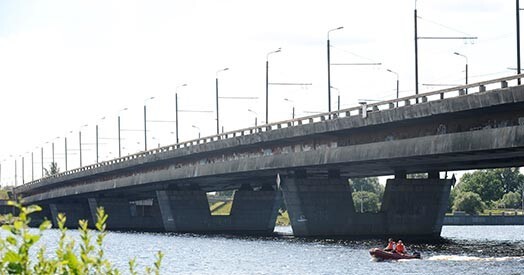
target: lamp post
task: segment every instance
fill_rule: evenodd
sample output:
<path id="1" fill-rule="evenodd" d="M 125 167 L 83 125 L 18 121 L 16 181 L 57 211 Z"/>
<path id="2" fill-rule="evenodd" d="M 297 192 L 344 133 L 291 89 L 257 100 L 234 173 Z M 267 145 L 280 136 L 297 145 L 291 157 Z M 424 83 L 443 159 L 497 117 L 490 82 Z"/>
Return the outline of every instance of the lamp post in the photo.
<path id="1" fill-rule="evenodd" d="M 118 156 L 120 159 L 121 155 L 121 126 L 120 113 L 123 111 L 125 111 L 129 108 L 125 107 L 127 108 L 121 109 L 118 113 Z"/>
<path id="2" fill-rule="evenodd" d="M 96 144 L 96 163 L 100 162 L 99 161 L 99 131 L 98 122 L 96 125 L 96 138 L 95 136 L 96 142 L 95 142 Z M 99 120 L 105 120 L 105 117 L 103 117 Z"/>
<path id="3" fill-rule="evenodd" d="M 520 44 L 520 8 L 519 4 L 520 0 L 516 0 L 516 26 L 517 54 L 517 74 L 521 74 L 521 63 Z M 521 80 L 519 77 L 518 82 L 519 86 L 521 84 Z M 524 205 L 523 208 L 524 210 Z"/>
<path id="4" fill-rule="evenodd" d="M 220 132 L 219 115 L 219 82 L 218 75 L 220 72 L 227 71 L 230 69 L 226 67 L 226 68 L 219 70 L 216 73 L 216 122 L 217 130 L 216 128 L 217 136 Z"/>
<path id="5" fill-rule="evenodd" d="M 176 142 L 178 145 L 179 141 L 179 131 L 178 124 L 179 126 L 178 108 L 178 99 L 177 92 L 180 87 L 184 87 L 188 85 L 187 84 L 183 84 L 178 86 L 175 88 L 175 122 Z"/>
<path id="6" fill-rule="evenodd" d="M 144 109 L 144 151 L 147 151 L 147 115 L 146 102 L 149 100 L 155 99 L 153 98 L 155 97 L 151 97 L 144 100 L 144 106 L 143 111 Z"/>
<path id="7" fill-rule="evenodd" d="M 67 136 L 65 136 L 64 139 L 64 154 L 65 160 L 64 158 L 65 166 L 65 171 L 69 170 L 68 169 L 68 167 L 67 163 L 68 165 L 67 152 Z"/>
<path id="8" fill-rule="evenodd" d="M 415 94 L 418 95 L 419 93 L 419 86 L 418 63 L 418 40 L 420 39 L 433 40 L 476 40 L 477 38 L 478 37 L 466 36 L 457 36 L 459 37 L 452 36 L 434 37 L 436 36 L 422 37 L 424 36 L 419 37 L 418 34 L 417 24 L 418 18 L 417 13 L 416 2 L 415 0 L 414 19 L 414 33 L 415 49 L 414 54 L 415 52 Z M 416 101 L 417 104 L 419 101 L 417 96 Z"/>
<path id="9" fill-rule="evenodd" d="M 268 98 L 269 80 L 269 56 L 272 54 L 276 53 L 281 52 L 281 48 L 277 48 L 279 49 L 267 53 L 266 58 L 266 80 L 265 84 L 266 92 L 266 115 L 265 117 L 267 123 L 268 121 Z"/>
<path id="10" fill-rule="evenodd" d="M 44 154 L 43 147 L 41 147 L 41 178 L 45 177 L 44 176 L 44 156 L 43 158 Z"/>
<path id="11" fill-rule="evenodd" d="M 465 60 L 465 83 L 467 86 L 468 82 L 468 60 L 467 56 L 457 52 L 454 52 L 454 55 L 460 56 L 464 58 Z M 466 95 L 467 93 L 467 88 L 466 90 Z"/>
<path id="12" fill-rule="evenodd" d="M 327 33 L 327 70 L 328 90 L 328 112 L 331 112 L 331 90 L 330 71 L 331 64 L 330 59 L 330 40 L 329 36 L 330 32 L 338 30 L 343 29 L 343 25 L 339 27 L 334 29 L 329 30 Z"/>
<path id="13" fill-rule="evenodd" d="M 14 182 L 16 188 L 17 185 L 17 161 L 15 156 L 15 169 L 14 173 L 15 171 L 15 175 Z"/>
<path id="14" fill-rule="evenodd" d="M 83 127 L 87 127 L 88 125 L 86 124 L 82 126 L 79 131 L 79 164 L 81 168 L 82 166 L 82 134 L 81 130 Z"/>
<path id="15" fill-rule="evenodd" d="M 287 98 L 284 98 L 284 101 L 286 101 L 292 104 L 292 118 L 294 121 L 295 117 L 295 106 L 293 101 Z"/>
<path id="16" fill-rule="evenodd" d="M 24 156 L 22 156 L 22 184 L 25 184 L 25 163 Z"/>
<path id="17" fill-rule="evenodd" d="M 250 112 L 254 114 L 255 116 L 255 127 L 257 127 L 257 120 L 258 114 L 254 111 L 252 109 L 248 109 L 248 112 Z"/>
<path id="18" fill-rule="evenodd" d="M 392 70 L 388 69 L 387 70 L 387 71 L 396 75 L 396 97 L 398 100 L 399 96 L 399 74 L 396 72 Z M 398 106 L 398 101 L 396 104 L 397 108 Z"/>
<path id="19" fill-rule="evenodd" d="M 33 182 L 34 180 L 34 154 L 31 150 L 31 177 Z"/>
<path id="20" fill-rule="evenodd" d="M 192 125 L 192 128 L 194 128 L 198 130 L 198 138 L 199 140 L 201 136 L 200 135 L 200 128 L 198 126 L 194 125 Z"/>

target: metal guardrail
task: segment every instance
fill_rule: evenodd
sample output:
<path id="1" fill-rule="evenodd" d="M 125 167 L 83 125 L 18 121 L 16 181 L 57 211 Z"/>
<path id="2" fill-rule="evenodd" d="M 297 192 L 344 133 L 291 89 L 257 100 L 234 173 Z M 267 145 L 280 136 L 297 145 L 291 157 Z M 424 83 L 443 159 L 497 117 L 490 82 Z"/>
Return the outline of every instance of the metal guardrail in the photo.
<path id="1" fill-rule="evenodd" d="M 447 98 L 465 95 L 474 92 L 486 92 L 488 85 L 500 84 L 499 88 L 505 88 L 509 87 L 509 81 L 517 82 L 522 78 L 524 78 L 523 74 L 500 78 L 449 88 L 434 91 L 390 100 L 372 103 L 340 110 L 287 120 L 270 123 L 253 127 L 236 130 L 214 135 L 191 140 L 146 151 L 139 152 L 134 154 L 66 171 L 50 176 L 38 179 L 24 184 L 23 186 L 36 184 L 50 178 L 55 178 L 110 165 L 121 163 L 159 153 L 167 152 L 200 144 L 231 138 L 271 131 L 272 130 L 292 127 L 345 117 L 357 116 L 358 115 L 365 118 L 369 112 L 375 112 L 380 110 L 397 108 Z M 512 86 L 520 86 L 518 83 Z"/>

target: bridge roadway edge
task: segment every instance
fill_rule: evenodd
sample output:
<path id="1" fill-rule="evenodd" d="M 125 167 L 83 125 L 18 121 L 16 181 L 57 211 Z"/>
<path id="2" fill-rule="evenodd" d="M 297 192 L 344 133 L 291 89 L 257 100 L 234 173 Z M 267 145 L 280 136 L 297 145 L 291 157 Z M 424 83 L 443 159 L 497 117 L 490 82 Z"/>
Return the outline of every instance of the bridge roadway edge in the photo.
<path id="1" fill-rule="evenodd" d="M 101 200 L 100 195 L 107 200 L 120 199 L 119 208 L 126 208 L 133 196 L 152 196 L 158 214 L 153 218 L 162 231 L 208 231 L 210 224 L 216 230 L 220 227 L 215 223 L 221 219 L 203 221 L 200 228 L 177 228 L 177 223 L 169 224 L 169 211 L 163 211 L 169 207 L 173 221 L 177 215 L 176 196 L 186 192 L 194 194 L 193 201 L 204 201 L 196 198 L 205 194 L 204 190 L 190 191 L 183 188 L 205 188 L 217 190 L 228 187 L 230 182 L 242 182 L 259 187 L 278 174 L 283 176 L 283 190 L 294 171 L 303 170 L 310 172 L 337 170 L 344 172 L 338 184 L 343 184 L 349 176 L 364 176 L 394 174 L 398 171 L 410 172 L 447 171 L 456 169 L 519 166 L 524 164 L 524 127 L 521 122 L 524 115 L 519 109 L 524 105 L 523 86 L 482 93 L 377 112 L 370 112 L 367 118 L 357 117 L 339 118 L 291 128 L 278 129 L 257 134 L 226 139 L 161 153 L 63 176 L 62 178 L 50 178 L 40 182 L 17 188 L 25 197 L 26 202 L 53 205 L 55 211 L 68 208 L 72 211 L 79 206 L 67 206 L 70 201 L 86 200 L 85 207 L 91 208 L 91 215 L 84 213 L 76 214 L 92 217 L 92 200 Z M 418 120 L 423 124 L 448 113 L 474 116 L 486 110 L 496 110 L 508 109 L 508 116 L 514 115 L 512 125 L 499 124 L 478 129 L 393 140 L 372 141 L 368 143 L 330 146 L 319 146 L 312 149 L 285 153 L 235 159 L 209 163 L 197 161 L 181 167 L 178 160 L 190 158 L 205 159 L 206 154 L 225 152 L 239 148 L 263 146 L 300 139 L 304 136 L 331 138 L 335 133 L 347 134 L 349 130 L 375 127 Z M 356 232 L 374 232 L 373 234 L 396 234 L 390 225 L 396 222 L 385 217 L 387 208 L 371 218 L 357 214 L 351 223 L 341 224 L 342 232 L 324 232 L 309 225 L 301 230 L 296 220 L 308 220 L 309 214 L 303 217 L 290 207 L 290 215 L 300 236 L 352 235 Z M 411 235 L 437 236 L 443 223 L 433 219 L 433 228 L 409 233 Z M 330 201 L 328 196 L 311 204 L 321 213 L 323 201 Z M 322 179 L 317 190 L 322 193 L 323 185 L 330 186 L 333 179 Z M 270 225 L 276 212 L 275 204 L 269 204 L 274 213 L 269 219 Z M 340 199 L 340 204 L 349 207 L 350 200 Z M 399 217 L 402 223 L 411 223 L 407 217 Z M 239 224 L 234 227 L 222 227 L 226 232 L 232 228 L 240 229 Z M 127 212 L 121 215 L 122 219 L 129 219 Z M 342 190 L 341 194 L 352 196 L 350 192 Z M 388 231 L 372 231 L 385 227 Z M 375 229 L 369 229 L 369 224 L 375 224 Z M 197 215 L 201 219 L 205 216 L 204 212 Z M 138 167 L 147 168 L 134 173 Z M 275 188 L 278 183 L 274 182 L 269 185 Z M 232 222 L 222 219 L 222 224 Z M 284 199 L 291 197 L 284 192 Z M 408 231 L 402 229 L 399 236 Z M 163 196 L 159 196 L 159 192 L 165 192 Z M 443 205 L 443 196 L 439 205 Z M 425 184 L 432 185 L 429 180 Z"/>
<path id="2" fill-rule="evenodd" d="M 92 183 L 59 188 L 47 192 L 25 197 L 26 202 L 31 203 L 64 197 L 118 189 L 136 187 L 153 184 L 165 185 L 189 179 L 198 183 L 198 178 L 207 178 L 212 176 L 232 173 L 237 174 L 248 173 L 254 170 L 267 172 L 272 176 L 281 171 L 321 166 L 325 169 L 331 167 L 368 165 L 371 160 L 376 166 L 382 162 L 391 169 L 387 174 L 394 174 L 395 170 L 406 170 L 410 164 L 409 159 L 414 158 L 419 165 L 425 164 L 427 170 L 444 170 L 450 163 L 466 160 L 475 159 L 476 155 L 470 156 L 467 152 L 478 154 L 484 152 L 496 161 L 500 156 L 496 150 L 503 150 L 502 155 L 512 155 L 521 156 L 524 149 L 524 126 L 507 127 L 441 135 L 394 141 L 387 141 L 376 143 L 316 150 L 291 154 L 287 154 L 242 160 L 236 160 L 222 163 L 204 164 L 192 167 L 178 168 L 173 165 L 164 170 L 144 173 L 139 176 L 131 176 Z M 465 140 L 477 140 L 473 143 L 459 142 Z M 524 159 L 518 157 L 517 162 L 522 163 Z M 481 158 L 488 159 L 483 154 Z M 425 155 L 426 159 L 420 157 Z"/>
<path id="3" fill-rule="evenodd" d="M 258 146 L 262 143 L 268 143 L 297 138 L 306 135 L 327 135 L 336 131 L 346 130 L 412 120 L 431 117 L 452 112 L 459 112 L 472 109 L 477 109 L 492 106 L 502 106 L 513 103 L 524 104 L 524 86 L 520 86 L 452 98 L 444 100 L 430 102 L 377 112 L 370 113 L 367 118 L 357 117 L 351 117 L 324 121 L 290 128 L 276 129 L 271 131 L 221 140 L 160 153 L 109 165 L 55 178 L 51 177 L 39 182 L 20 186 L 15 189 L 17 193 L 24 194 L 41 188 L 45 188 L 67 182 L 71 182 L 95 177 L 106 174 L 116 173 L 149 165 L 157 165 L 162 162 L 172 162 L 178 158 L 182 158 L 226 150 L 230 148 L 235 148 L 249 146 Z"/>

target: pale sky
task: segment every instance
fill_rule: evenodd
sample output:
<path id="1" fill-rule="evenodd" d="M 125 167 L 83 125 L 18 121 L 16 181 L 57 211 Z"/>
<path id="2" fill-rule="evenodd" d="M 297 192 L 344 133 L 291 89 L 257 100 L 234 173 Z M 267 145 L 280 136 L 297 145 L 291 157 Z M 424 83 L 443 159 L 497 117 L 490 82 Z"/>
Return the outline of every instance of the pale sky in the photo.
<path id="1" fill-rule="evenodd" d="M 18 183 L 22 183 L 21 158 L 25 159 L 25 182 L 31 179 L 31 151 L 34 155 L 34 178 L 41 176 L 40 148 L 44 147 L 44 166 L 48 167 L 51 160 L 51 143 L 55 142 L 55 159 L 63 172 L 64 168 L 64 136 L 68 139 L 68 169 L 79 167 L 78 132 L 82 131 L 83 165 L 95 162 L 95 125 L 99 125 L 100 147 L 100 161 L 117 157 L 117 115 L 121 114 L 123 155 L 131 154 L 143 149 L 143 104 L 148 105 L 148 148 L 174 143 L 174 95 L 177 86 L 187 83 L 187 87 L 178 87 L 179 109 L 207 111 L 202 113 L 181 112 L 179 119 L 180 140 L 215 134 L 215 79 L 217 71 L 228 66 L 231 70 L 219 73 L 221 97 L 251 97 L 256 99 L 220 99 L 220 121 L 226 131 L 253 126 L 255 115 L 247 109 L 255 110 L 260 123 L 265 117 L 265 55 L 281 46 L 283 51 L 270 56 L 269 82 L 312 84 L 310 85 L 270 86 L 270 122 L 291 118 L 292 106 L 296 108 L 297 116 L 309 115 L 313 112 L 327 111 L 327 72 L 326 47 L 327 31 L 343 25 L 344 29 L 331 32 L 331 63 L 378 63 L 382 66 L 331 66 L 332 108 L 336 108 L 339 93 L 342 108 L 356 106 L 358 99 L 391 99 L 395 97 L 395 75 L 385 70 L 390 69 L 399 73 L 401 96 L 414 94 L 414 0 L 389 1 L 385 0 L 352 1 L 342 0 L 313 1 L 301 0 L 279 1 L 203 0 L 181 1 L 35 1 L 0 0 L 0 113 L 2 129 L 0 136 L 1 185 L 14 183 L 14 161 L 18 160 Z M 419 40 L 419 83 L 424 84 L 463 84 L 465 59 L 452 53 L 457 52 L 468 56 L 470 83 L 515 74 L 509 67 L 516 67 L 515 0 L 419 0 L 417 4 L 419 19 L 419 36 L 477 36 L 475 43 L 459 40 Z M 437 88 L 420 85 L 420 92 L 433 90 Z"/>

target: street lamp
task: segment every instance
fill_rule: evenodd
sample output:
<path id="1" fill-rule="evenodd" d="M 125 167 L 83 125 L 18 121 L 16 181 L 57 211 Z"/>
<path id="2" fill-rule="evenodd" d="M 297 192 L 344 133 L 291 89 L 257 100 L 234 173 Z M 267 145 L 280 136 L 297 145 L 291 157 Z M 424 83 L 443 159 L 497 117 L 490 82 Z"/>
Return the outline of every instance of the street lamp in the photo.
<path id="1" fill-rule="evenodd" d="M 177 92 L 180 87 L 184 87 L 188 85 L 187 84 L 183 84 L 178 86 L 175 88 L 175 116 L 176 114 L 175 120 L 176 142 L 178 145 L 179 141 L 179 131 L 178 127 L 179 123 L 178 112 L 178 99 Z"/>
<path id="2" fill-rule="evenodd" d="M 292 105 L 292 118 L 294 121 L 295 117 L 295 110 L 294 101 L 291 100 L 287 98 L 284 98 L 284 101 L 290 102 Z"/>
<path id="3" fill-rule="evenodd" d="M 34 154 L 32 150 L 31 152 L 31 177 L 33 182 L 34 180 Z"/>
<path id="4" fill-rule="evenodd" d="M 417 27 L 418 18 L 416 5 L 416 1 L 415 0 L 414 19 L 414 39 L 415 45 L 414 49 L 415 57 L 415 94 L 418 95 L 419 93 L 419 84 L 418 63 L 419 65 L 418 58 L 418 40 L 420 39 L 431 40 L 466 40 L 476 40 L 477 38 L 478 37 L 466 36 L 457 36 L 459 37 L 453 36 L 436 36 L 438 37 L 432 36 L 427 37 L 419 36 L 418 35 L 418 25 Z M 419 101 L 418 96 L 416 99 L 416 103 L 420 102 Z"/>
<path id="5" fill-rule="evenodd" d="M 266 115 L 265 117 L 267 123 L 268 121 L 268 97 L 269 79 L 269 56 L 272 54 L 276 53 L 281 52 L 281 48 L 277 48 L 279 49 L 267 53 L 266 58 L 266 97 Z"/>
<path id="6" fill-rule="evenodd" d="M 45 177 L 44 176 L 44 151 L 42 146 L 41 148 L 41 178 Z"/>
<path id="7" fill-rule="evenodd" d="M 217 128 L 216 130 L 218 136 L 220 132 L 219 119 L 219 83 L 218 74 L 221 72 L 229 70 L 230 69 L 226 67 L 226 68 L 219 70 L 216 73 L 216 117 Z"/>
<path id="8" fill-rule="evenodd" d="M 520 0 L 516 0 L 516 26 L 517 54 L 517 74 L 520 74 L 521 72 L 521 62 L 520 43 L 520 6 L 519 4 Z M 518 79 L 518 83 L 520 86 L 521 82 L 521 80 L 519 77 Z M 524 197 L 523 195 L 523 199 L 524 201 Z M 524 210 L 524 205 L 523 208 Z"/>
<path id="9" fill-rule="evenodd" d="M 79 162 L 81 168 L 82 166 L 82 135 L 81 130 L 83 127 L 87 127 L 88 125 L 86 124 L 82 126 L 79 131 Z"/>
<path id="10" fill-rule="evenodd" d="M 155 99 L 154 98 L 154 97 L 151 97 L 144 100 L 144 151 L 147 151 L 147 118 L 146 120 L 147 116 L 146 102 L 149 100 Z"/>
<path id="11" fill-rule="evenodd" d="M 192 125 L 192 128 L 194 128 L 198 130 L 198 138 L 199 140 L 201 136 L 200 135 L 200 128 L 198 126 Z"/>
<path id="12" fill-rule="evenodd" d="M 331 91 L 330 72 L 330 65 L 331 67 L 330 58 L 330 41 L 329 36 L 330 32 L 338 30 L 343 29 L 343 25 L 339 27 L 334 29 L 329 30 L 327 33 L 327 65 L 328 71 L 327 69 L 328 87 L 328 112 L 331 112 Z"/>
<path id="13" fill-rule="evenodd" d="M 96 125 L 96 163 L 100 162 L 99 161 L 99 131 L 98 122 Z M 103 117 L 99 120 L 103 120 L 106 118 L 104 117 Z"/>
<path id="14" fill-rule="evenodd" d="M 257 127 L 257 119 L 258 115 L 257 112 L 253 111 L 252 109 L 248 109 L 248 112 L 250 112 L 254 114 L 255 116 L 255 127 Z"/>
<path id="15" fill-rule="evenodd" d="M 392 70 L 388 69 L 387 70 L 387 71 L 396 75 L 396 97 L 398 100 L 399 96 L 399 74 L 396 72 Z M 398 101 L 396 104 L 398 108 Z"/>
<path id="16" fill-rule="evenodd" d="M 128 110 L 127 106 L 126 108 L 122 109 L 118 112 L 118 156 L 120 159 L 121 155 L 121 125 L 120 116 L 120 112 Z"/>
<path id="17" fill-rule="evenodd" d="M 457 52 L 454 52 L 454 55 L 460 56 L 464 58 L 465 60 L 465 83 L 467 86 L 468 82 L 468 60 L 467 56 Z M 467 93 L 467 88 L 466 90 L 466 95 Z"/>
<path id="18" fill-rule="evenodd" d="M 25 162 L 23 154 L 21 157 L 22 161 L 22 185 L 25 184 Z"/>

